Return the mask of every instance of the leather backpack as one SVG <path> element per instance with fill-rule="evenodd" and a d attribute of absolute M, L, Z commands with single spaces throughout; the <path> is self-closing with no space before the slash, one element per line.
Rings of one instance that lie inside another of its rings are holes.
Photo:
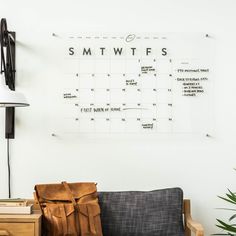
<path fill-rule="evenodd" d="M 35 186 L 35 197 L 39 204 L 43 214 L 43 235 L 48 236 L 102 236 L 102 230 L 100 216 L 100 208 L 98 202 L 96 183 L 71 183 L 63 182 L 60 184 L 41 184 Z"/>

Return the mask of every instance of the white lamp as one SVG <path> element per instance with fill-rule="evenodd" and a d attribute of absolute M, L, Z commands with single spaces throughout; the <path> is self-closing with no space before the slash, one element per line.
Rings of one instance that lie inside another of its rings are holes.
<path fill-rule="evenodd" d="M 22 93 L 11 90 L 9 88 L 6 84 L 5 81 L 5 77 L 3 72 L 0 76 L 0 107 L 20 107 L 29 106 L 25 97 Z"/>

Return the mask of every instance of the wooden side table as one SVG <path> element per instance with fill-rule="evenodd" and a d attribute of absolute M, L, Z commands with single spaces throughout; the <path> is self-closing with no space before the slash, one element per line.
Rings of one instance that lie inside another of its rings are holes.
<path fill-rule="evenodd" d="M 41 213 L 38 211 L 32 214 L 28 215 L 0 215 L 0 235 L 3 236 L 40 236 L 41 234 L 41 217 L 42 217 Z"/>

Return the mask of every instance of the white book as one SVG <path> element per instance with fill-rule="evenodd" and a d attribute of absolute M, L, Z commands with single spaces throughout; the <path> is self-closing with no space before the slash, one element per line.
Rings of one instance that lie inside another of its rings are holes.
<path fill-rule="evenodd" d="M 26 199 L 16 198 L 14 199 L 0 199 L 0 207 L 5 206 L 25 206 L 27 205 L 27 201 Z"/>
<path fill-rule="evenodd" d="M 23 206 L 15 206 L 17 207 L 12 206 L 8 207 L 9 206 L 0 206 L 0 214 L 31 214 L 32 212 L 32 208 L 33 204 L 29 204 L 31 205 Z"/>
<path fill-rule="evenodd" d="M 18 201 L 14 202 L 15 201 L 9 202 L 5 201 L 4 203 L 4 201 L 0 201 L 0 207 L 7 207 L 14 206 L 12 207 L 17 206 L 27 206 L 27 201 L 22 201 L 16 202 Z"/>

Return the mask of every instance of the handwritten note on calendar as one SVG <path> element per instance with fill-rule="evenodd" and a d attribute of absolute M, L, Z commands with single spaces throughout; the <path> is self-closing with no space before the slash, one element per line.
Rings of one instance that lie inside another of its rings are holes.
<path fill-rule="evenodd" d="M 56 93 L 57 101 L 60 105 L 56 110 L 58 127 L 66 133 L 104 133 L 161 133 L 190 132 L 206 132 L 209 121 L 208 115 L 211 77 L 209 43 L 209 39 L 203 35 L 157 34 L 102 34 L 80 35 L 75 34 L 68 36 L 55 38 L 61 55 L 60 59 L 59 78 L 56 83 Z"/>

